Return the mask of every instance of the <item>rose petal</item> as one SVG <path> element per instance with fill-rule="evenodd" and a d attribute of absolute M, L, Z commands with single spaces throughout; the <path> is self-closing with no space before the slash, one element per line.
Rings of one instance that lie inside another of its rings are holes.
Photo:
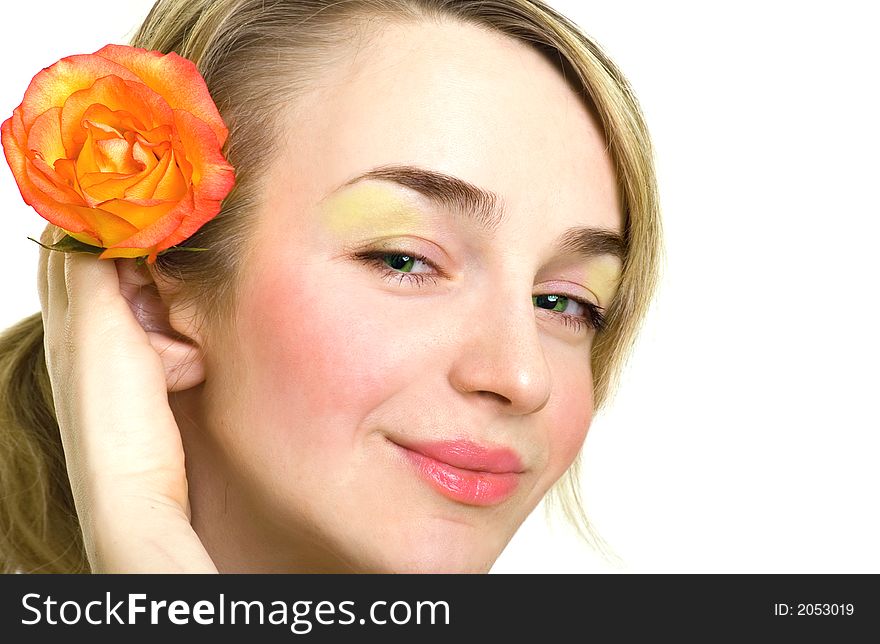
<path fill-rule="evenodd" d="M 61 116 L 62 137 L 68 158 L 76 158 L 86 138 L 83 121 L 88 109 L 90 120 L 100 124 L 102 119 L 97 114 L 105 115 L 109 112 L 121 112 L 136 120 L 125 129 L 148 130 L 171 122 L 172 112 L 165 100 L 142 83 L 126 81 L 112 75 L 97 80 L 88 88 L 74 93 L 64 103 Z"/>
<path fill-rule="evenodd" d="M 38 115 L 54 107 L 61 107 L 71 94 L 92 86 L 98 78 L 114 75 L 127 80 L 138 81 L 138 76 L 123 66 L 105 57 L 93 54 L 65 57 L 49 67 L 42 70 L 33 78 L 27 89 L 21 106 L 23 123 L 31 124 Z"/>
<path fill-rule="evenodd" d="M 94 237 L 86 233 L 82 232 L 73 232 L 67 231 L 70 236 L 86 244 L 98 247 L 102 247 L 101 241 Z"/>
<path fill-rule="evenodd" d="M 80 129 L 90 128 L 96 139 L 119 138 L 126 138 L 129 132 L 134 133 L 143 130 L 142 120 L 144 115 L 139 118 L 124 109 L 113 110 L 104 105 L 98 104 L 92 104 L 85 110 L 80 121 Z"/>
<path fill-rule="evenodd" d="M 194 63 L 174 53 L 163 55 L 159 52 L 130 47 L 114 45 L 107 45 L 94 54 L 126 67 L 143 80 L 145 84 L 165 98 L 172 108 L 187 111 L 209 126 L 213 131 L 219 146 L 224 144 L 228 135 L 228 131 L 201 75 Z"/>
<path fill-rule="evenodd" d="M 86 130 L 86 139 L 80 152 L 75 158 L 74 164 L 77 177 L 86 175 L 95 172 L 100 172 L 102 162 L 95 153 L 95 138 L 115 137 L 117 135 L 106 132 L 98 127 L 93 128 L 89 127 Z"/>
<path fill-rule="evenodd" d="M 69 184 L 67 179 L 39 158 L 35 158 L 25 165 L 27 177 L 31 180 L 33 187 L 41 192 L 45 197 L 61 204 L 86 205 L 85 201 L 76 189 Z M 59 159 L 59 165 L 64 161 Z"/>
<path fill-rule="evenodd" d="M 153 198 L 156 192 L 156 188 L 169 168 L 170 161 L 173 157 L 170 148 L 163 151 L 157 146 L 153 146 L 153 151 L 162 152 L 161 156 L 157 159 L 149 148 L 143 145 L 138 140 L 133 147 L 133 156 L 139 161 L 146 165 L 145 169 L 139 176 L 138 181 L 126 190 L 125 195 L 126 199 L 140 200 Z"/>
<path fill-rule="evenodd" d="M 127 190 L 138 181 L 139 175 L 112 173 L 90 173 L 80 178 L 83 192 L 87 197 L 90 206 L 99 207 L 108 200 L 123 199 Z"/>
<path fill-rule="evenodd" d="M 76 172 L 76 168 L 74 162 L 68 159 L 60 159 L 56 161 L 54 166 L 55 172 L 63 183 L 63 186 L 69 186 L 72 191 L 76 193 L 77 199 L 70 202 L 80 204 L 84 201 L 82 197 Z"/>
<path fill-rule="evenodd" d="M 194 204 L 191 191 L 166 214 L 139 232 L 126 239 L 119 242 L 113 247 L 148 248 L 154 247 L 157 253 L 187 238 L 177 238 L 175 234 L 181 223 L 192 215 Z M 131 204 L 122 205 L 125 202 L 119 202 L 116 206 L 119 212 Z M 129 214 L 134 217 L 134 212 Z"/>
<path fill-rule="evenodd" d="M 39 154 L 46 163 L 52 167 L 59 158 L 67 158 L 61 136 L 61 108 L 52 108 L 37 117 L 30 129 L 27 139 L 27 148 Z"/>
<path fill-rule="evenodd" d="M 146 171 L 152 171 L 171 150 L 171 145 L 169 141 L 164 141 L 157 144 L 150 143 L 139 133 L 128 133 L 132 140 L 131 144 L 132 154 L 133 158 L 142 165 Z"/>
<path fill-rule="evenodd" d="M 60 142 L 60 108 L 53 108 L 39 117 L 31 131 L 35 133 L 36 142 L 29 140 L 29 149 L 23 167 L 34 188 L 45 194 L 49 198 L 62 203 L 84 204 L 76 189 L 75 181 L 57 171 L 53 164 L 63 168 L 63 159 L 57 158 Z"/>
<path fill-rule="evenodd" d="M 144 164 L 135 160 L 131 144 L 124 139 L 107 139 L 95 142 L 94 150 L 101 162 L 101 168 L 103 172 L 112 172 L 129 175 L 139 173 L 144 170 Z"/>
<path fill-rule="evenodd" d="M 99 246 L 105 247 L 110 246 L 130 237 L 137 232 L 137 228 L 123 218 L 104 208 L 77 207 L 78 214 L 85 225 L 85 232 L 95 237 L 99 242 Z"/>
<path fill-rule="evenodd" d="M 93 136 L 110 136 L 98 128 L 87 128 L 88 137 L 75 164 L 79 188 L 90 206 L 96 206 L 101 202 L 111 199 L 123 197 L 127 189 L 138 181 L 140 174 L 144 169 L 144 165 L 133 158 L 131 148 L 127 140 L 118 138 L 110 138 L 94 141 Z"/>
<path fill-rule="evenodd" d="M 189 187 L 183 177 L 179 168 L 176 163 L 176 156 L 173 151 L 169 151 L 168 155 L 169 159 L 169 164 L 165 172 L 161 175 L 160 180 L 156 186 L 153 198 L 167 200 L 172 199 L 176 200 L 181 198 L 187 194 Z"/>
<path fill-rule="evenodd" d="M 100 209 L 112 213 L 130 223 L 135 229 L 135 233 L 151 229 L 170 212 L 174 211 L 178 204 L 174 201 L 149 200 L 127 200 L 118 198 L 109 200 L 101 204 Z M 150 246 L 156 242 L 148 237 L 147 243 L 127 244 L 131 246 Z"/>
<path fill-rule="evenodd" d="M 48 196 L 36 187 L 28 175 L 27 167 L 29 163 L 26 154 L 19 145 L 16 134 L 21 134 L 24 130 L 20 110 L 16 109 L 11 117 L 0 126 L 0 134 L 5 155 L 24 201 L 31 206 L 43 217 L 50 222 L 68 231 L 79 231 L 84 229 L 82 221 L 79 217 L 75 207 L 63 204 Z"/>
<path fill-rule="evenodd" d="M 148 262 L 151 264 L 155 262 L 156 256 L 156 252 L 154 249 L 134 248 L 110 248 L 102 252 L 99 256 L 100 259 L 127 258 L 137 258 L 149 253 Z"/>
<path fill-rule="evenodd" d="M 153 145 L 165 146 L 170 145 L 173 137 L 173 115 L 172 120 L 166 125 L 162 125 L 152 129 L 140 131 L 135 134 L 137 141 L 146 146 Z"/>
<path fill-rule="evenodd" d="M 213 208 L 215 213 L 206 219 L 202 216 L 198 217 L 189 217 L 181 219 L 178 226 L 163 242 L 159 249 L 160 251 L 185 241 L 191 237 L 206 223 L 212 219 L 220 209 L 220 203 L 212 201 L 207 203 L 194 196 L 193 203 L 193 211 L 203 213 L 210 212 Z"/>
<path fill-rule="evenodd" d="M 193 166 L 192 179 L 196 195 L 202 200 L 215 200 L 219 203 L 229 192 L 234 184 L 234 171 L 211 136 L 211 131 L 206 125 L 191 114 L 180 110 L 174 110 L 174 119 L 179 137 L 185 151 L 185 157 Z M 204 213 L 205 220 L 216 214 L 217 210 L 209 215 Z"/>

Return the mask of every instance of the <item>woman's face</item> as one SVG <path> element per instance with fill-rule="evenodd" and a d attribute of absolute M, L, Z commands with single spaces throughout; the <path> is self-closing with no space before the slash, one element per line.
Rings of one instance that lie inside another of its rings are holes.
<path fill-rule="evenodd" d="M 527 515 L 572 463 L 585 437 L 593 412 L 590 352 L 595 333 L 589 305 L 609 306 L 621 266 L 607 239 L 623 230 L 615 176 L 599 125 L 552 66 L 524 44 L 470 25 L 391 25 L 324 77 L 318 87 L 286 115 L 282 153 L 273 161 L 253 243 L 256 250 L 244 277 L 235 337 L 210 348 L 200 431 L 186 431 L 194 525 L 222 570 L 487 571 Z M 590 228 L 606 232 L 593 240 Z"/>

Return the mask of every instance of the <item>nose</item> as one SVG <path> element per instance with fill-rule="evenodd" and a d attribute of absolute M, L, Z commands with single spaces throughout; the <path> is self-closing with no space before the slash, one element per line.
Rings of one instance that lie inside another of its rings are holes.
<path fill-rule="evenodd" d="M 466 312 L 466 321 L 461 327 L 459 347 L 450 371 L 450 381 L 453 387 L 463 393 L 476 394 L 496 400 L 506 414 L 519 415 L 537 412 L 547 404 L 551 390 L 551 375 L 541 343 L 530 293 L 512 303 L 509 297 L 502 301 L 495 292 L 490 302 L 484 299 Z"/>

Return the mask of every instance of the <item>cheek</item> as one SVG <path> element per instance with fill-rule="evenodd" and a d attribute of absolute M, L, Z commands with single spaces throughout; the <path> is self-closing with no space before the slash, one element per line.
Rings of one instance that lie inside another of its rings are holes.
<path fill-rule="evenodd" d="M 242 341 L 247 343 L 247 358 L 254 391 L 249 394 L 257 403 L 260 416 L 264 417 L 269 410 L 285 415 L 288 423 L 325 430 L 338 424 L 349 428 L 390 394 L 398 384 L 394 378 L 405 372 L 406 347 L 388 335 L 395 327 L 379 316 L 364 294 L 342 282 L 328 282 L 330 271 L 310 273 L 278 275 L 262 280 L 242 309 L 246 318 L 242 325 Z"/>
<path fill-rule="evenodd" d="M 554 380 L 557 393 L 553 400 L 552 408 L 548 409 L 548 467 L 554 477 L 559 477 L 570 466 L 580 450 L 586 437 L 593 415 L 593 392 L 591 371 L 587 362 L 586 367 L 583 363 L 569 364 L 567 369 L 560 370 Z"/>

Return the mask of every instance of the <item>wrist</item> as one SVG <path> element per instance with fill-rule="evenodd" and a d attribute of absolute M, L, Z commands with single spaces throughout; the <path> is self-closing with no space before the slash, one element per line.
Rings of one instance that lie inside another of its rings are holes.
<path fill-rule="evenodd" d="M 96 574 L 119 573 L 218 573 L 217 569 L 184 512 L 178 508 L 168 507 L 158 503 L 151 503 L 136 508 L 130 505 L 122 509 L 105 506 L 103 510 L 96 508 L 82 524 L 87 553 L 92 572 Z"/>

